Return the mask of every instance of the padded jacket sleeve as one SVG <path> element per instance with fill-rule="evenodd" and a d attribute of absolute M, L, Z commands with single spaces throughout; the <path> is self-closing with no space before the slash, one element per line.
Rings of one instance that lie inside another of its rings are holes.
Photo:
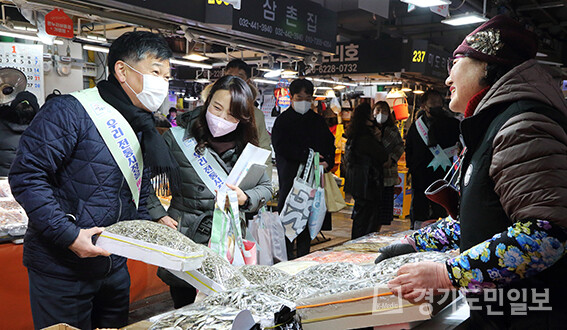
<path fill-rule="evenodd" d="M 66 248 L 74 242 L 80 230 L 64 213 L 56 199 L 50 182 L 59 168 L 72 154 L 81 134 L 81 130 L 74 118 L 77 118 L 77 107 L 81 107 L 79 103 L 74 104 L 67 98 L 60 98 L 47 103 L 34 119 L 21 138 L 17 155 L 10 172 L 9 177 L 11 189 L 17 201 L 23 206 L 29 218 L 29 226 L 40 232 L 42 237 L 59 246 Z"/>
<path fill-rule="evenodd" d="M 494 181 L 496 193 L 500 196 L 500 201 L 507 215 L 515 222 L 526 219 L 545 219 L 567 229 L 567 206 L 565 202 L 567 198 L 567 134 L 558 124 L 544 115 L 528 112 L 516 116 L 507 121 L 495 137 L 493 144 L 493 156 L 489 174 Z"/>

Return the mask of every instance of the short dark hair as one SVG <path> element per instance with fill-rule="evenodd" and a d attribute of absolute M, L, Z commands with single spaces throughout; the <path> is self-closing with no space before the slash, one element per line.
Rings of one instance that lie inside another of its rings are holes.
<path fill-rule="evenodd" d="M 426 91 L 421 97 L 420 100 L 420 104 L 423 106 L 426 102 L 432 98 L 436 97 L 440 98 L 443 103 L 443 96 L 440 92 L 431 89 L 431 90 Z"/>
<path fill-rule="evenodd" d="M 247 63 L 240 59 L 233 59 L 226 65 L 225 70 L 225 71 L 232 68 L 236 68 L 245 72 L 247 78 L 250 78 L 251 74 L 251 70 L 249 65 Z"/>
<path fill-rule="evenodd" d="M 130 61 L 135 63 L 144 59 L 149 55 L 150 55 L 160 60 L 167 60 L 173 56 L 173 54 L 166 41 L 161 35 L 146 31 L 135 31 L 131 32 L 126 32 L 113 42 L 110 48 L 108 56 L 108 66 L 110 74 L 114 74 L 114 68 L 115 64 L 119 59 L 126 62 Z"/>
<path fill-rule="evenodd" d="M 291 96 L 300 93 L 303 89 L 307 95 L 313 95 L 314 91 L 314 86 L 312 82 L 308 80 L 303 78 L 298 78 L 300 79 L 296 79 L 291 83 L 289 88 Z"/>
<path fill-rule="evenodd" d="M 193 134 L 198 144 L 198 152 L 202 151 L 209 143 L 213 138 L 207 123 L 206 117 L 206 113 L 210 103 L 215 93 L 220 90 L 225 90 L 229 91 L 231 95 L 230 108 L 230 115 L 239 120 L 239 123 L 235 132 L 237 137 L 236 146 L 237 152 L 241 152 L 248 142 L 258 146 L 258 139 L 257 130 L 255 125 L 253 95 L 249 85 L 240 77 L 228 75 L 221 78 L 214 83 L 208 95 L 201 112 L 191 128 Z"/>
<path fill-rule="evenodd" d="M 173 112 L 177 113 L 177 109 L 174 107 L 170 107 L 169 112 L 169 113 L 173 113 Z"/>

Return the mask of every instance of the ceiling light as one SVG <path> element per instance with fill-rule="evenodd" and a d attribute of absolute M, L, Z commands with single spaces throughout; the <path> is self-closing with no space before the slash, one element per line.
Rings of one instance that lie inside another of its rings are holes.
<path fill-rule="evenodd" d="M 402 2 L 414 5 L 418 7 L 423 7 L 421 8 L 427 7 L 431 7 L 445 5 L 451 4 L 451 0 L 401 0 L 401 2 Z"/>
<path fill-rule="evenodd" d="M 208 79 L 202 78 L 198 79 L 196 79 L 195 82 L 200 83 L 208 83 L 212 82 Z"/>
<path fill-rule="evenodd" d="M 336 97 L 336 95 L 333 89 L 330 89 L 325 92 L 325 96 L 328 98 L 332 98 Z"/>
<path fill-rule="evenodd" d="M 397 85 L 401 85 L 402 83 L 403 82 L 393 81 L 381 81 L 377 82 L 371 82 L 361 83 L 362 86 L 366 86 L 375 85 L 380 86 Z"/>
<path fill-rule="evenodd" d="M 186 66 L 198 68 L 207 69 L 212 69 L 213 66 L 209 64 L 195 62 L 183 60 L 180 60 L 172 58 L 170 60 L 170 64 L 178 65 L 182 66 Z"/>
<path fill-rule="evenodd" d="M 97 46 L 93 45 L 89 45 L 85 44 L 84 46 L 83 44 L 83 49 L 86 50 L 94 51 L 98 52 L 107 53 L 109 52 L 109 48 L 105 47 Z"/>
<path fill-rule="evenodd" d="M 333 88 L 326 86 L 319 86 L 314 89 L 326 90 L 330 90 Z"/>
<path fill-rule="evenodd" d="M 36 36 L 29 35 L 25 34 L 16 33 L 4 31 L 0 31 L 0 36 L 2 36 L 16 38 L 34 41 L 45 43 L 43 40 Z M 53 41 L 54 44 L 63 45 L 63 41 L 55 39 Z"/>
<path fill-rule="evenodd" d="M 454 26 L 458 26 L 470 24 L 481 23 L 488 21 L 488 18 L 475 12 L 471 12 L 473 13 L 467 13 L 459 15 L 452 16 L 441 21 L 441 23 L 442 23 Z"/>
<path fill-rule="evenodd" d="M 424 92 L 421 87 L 422 86 L 417 86 L 415 90 L 413 90 L 413 93 L 416 94 L 424 94 Z"/>
<path fill-rule="evenodd" d="M 38 32 L 38 29 L 34 27 L 32 27 L 21 25 L 15 25 L 14 24 L 13 29 L 16 30 L 28 32 Z"/>
<path fill-rule="evenodd" d="M 544 53 L 538 52 L 536 53 L 536 57 L 548 57 L 548 55 Z"/>
<path fill-rule="evenodd" d="M 182 57 L 185 59 L 193 61 L 199 61 L 197 62 L 203 61 L 209 59 L 208 57 L 200 54 L 192 53 L 193 54 L 188 54 Z"/>
<path fill-rule="evenodd" d="M 406 92 L 411 92 L 412 90 L 409 86 L 409 84 L 406 85 L 402 84 L 402 86 L 401 91 Z"/>
<path fill-rule="evenodd" d="M 84 34 L 78 35 L 77 34 L 76 38 L 79 39 L 86 41 L 100 43 L 108 43 L 108 41 L 104 36 L 92 34 L 86 34 L 82 33 Z"/>
<path fill-rule="evenodd" d="M 275 70 L 271 70 L 265 74 L 264 73 L 264 77 L 268 78 L 272 78 L 280 76 L 283 71 L 282 69 L 277 69 Z"/>
<path fill-rule="evenodd" d="M 264 79 L 260 78 L 254 78 L 253 81 L 257 83 L 261 83 L 268 84 L 276 85 L 278 82 L 273 80 Z"/>
<path fill-rule="evenodd" d="M 396 89 L 394 89 L 389 92 L 388 93 L 386 97 L 387 99 L 404 98 L 406 97 L 405 93 L 403 91 Z"/>
<path fill-rule="evenodd" d="M 347 87 L 344 85 L 337 85 L 333 87 L 333 88 L 337 90 L 344 89 Z"/>

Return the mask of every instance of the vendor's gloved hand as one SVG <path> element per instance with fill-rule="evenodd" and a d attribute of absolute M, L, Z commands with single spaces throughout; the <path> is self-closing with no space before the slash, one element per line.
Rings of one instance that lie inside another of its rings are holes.
<path fill-rule="evenodd" d="M 378 251 L 382 253 L 377 257 L 375 261 L 375 265 L 386 259 L 401 255 L 417 252 L 412 243 L 411 245 L 411 239 L 406 237 L 400 241 L 402 242 L 392 244 L 382 248 Z"/>
<path fill-rule="evenodd" d="M 447 268 L 445 263 L 429 262 L 420 262 L 407 264 L 400 267 L 397 273 L 398 276 L 389 282 L 388 286 L 394 294 L 413 303 L 417 303 L 425 299 L 428 294 L 438 295 L 446 292 L 445 290 L 455 289 L 449 278 Z"/>

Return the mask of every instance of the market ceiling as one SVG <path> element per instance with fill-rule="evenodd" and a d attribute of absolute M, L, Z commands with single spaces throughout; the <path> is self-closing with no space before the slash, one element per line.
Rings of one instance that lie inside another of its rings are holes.
<path fill-rule="evenodd" d="M 79 17 L 82 27 L 91 23 L 90 32 L 102 34 L 110 41 L 125 31 L 137 27 L 156 29 L 183 40 L 187 38 L 185 47 L 197 52 L 206 53 L 209 65 L 219 61 L 219 66 L 233 56 L 249 62 L 264 62 L 266 66 L 269 61 L 291 63 L 315 61 L 317 65 L 332 53 L 336 53 L 334 44 L 329 47 L 329 40 L 325 40 L 324 32 L 318 31 L 323 40 L 319 44 L 303 42 L 291 42 L 292 35 L 283 35 L 279 38 L 268 38 L 266 33 L 250 33 L 245 29 L 238 30 L 232 22 L 234 16 L 246 19 L 251 10 L 233 11 L 232 7 L 214 0 L 208 0 L 211 4 L 204 0 L 170 0 L 152 1 L 130 0 L 119 1 L 107 0 L 17 0 L 11 1 L 1 0 L 6 10 L 6 18 L 13 20 L 24 20 L 10 5 L 16 5 L 22 9 L 47 12 L 56 6 L 65 10 L 76 22 Z M 336 40 L 340 46 L 342 42 L 398 40 L 404 45 L 411 45 L 421 40 L 427 40 L 427 52 L 434 48 L 441 57 L 448 53 L 477 25 L 451 26 L 441 23 L 443 17 L 427 8 L 418 8 L 408 13 L 408 5 L 400 0 L 378 1 L 343 0 L 313 0 L 314 4 L 305 0 L 269 0 L 281 6 L 292 5 L 298 7 L 322 5 L 318 15 L 338 23 L 330 30 L 336 29 Z M 540 53 L 547 55 L 539 60 L 554 63 L 567 63 L 567 2 L 555 0 L 452 0 L 448 11 L 452 17 L 467 12 L 485 13 L 488 18 L 500 13 L 506 13 L 518 17 L 537 33 L 541 40 Z M 382 77 L 399 70 L 393 68 L 392 72 L 375 72 L 375 77 Z M 250 8 L 245 6 L 255 0 L 242 0 L 243 9 Z M 331 76 L 338 72 L 321 72 L 320 76 Z M 319 29 L 331 29 L 319 22 Z"/>

